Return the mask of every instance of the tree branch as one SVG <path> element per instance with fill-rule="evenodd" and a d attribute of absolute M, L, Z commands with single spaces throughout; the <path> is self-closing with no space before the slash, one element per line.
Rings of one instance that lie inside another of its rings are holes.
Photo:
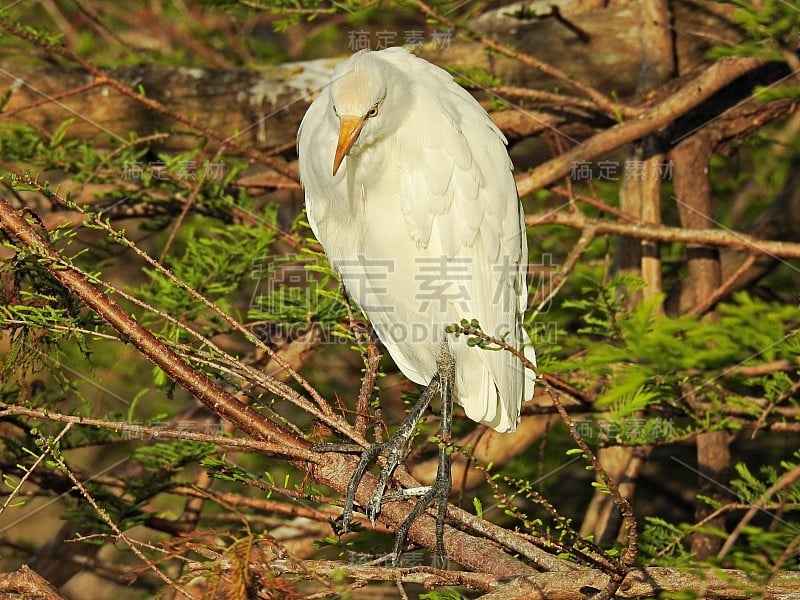
<path fill-rule="evenodd" d="M 574 162 L 591 160 L 655 132 L 665 127 L 703 102 L 738 78 L 766 63 L 754 58 L 731 58 L 720 60 L 647 112 L 640 115 L 634 120 L 624 122 L 594 136 L 585 142 L 537 167 L 527 174 L 518 178 L 517 183 L 520 196 L 524 196 L 552 184 L 560 178 L 570 174 Z"/>
<path fill-rule="evenodd" d="M 688 244 L 700 244 L 746 250 L 759 254 L 765 254 L 775 257 L 800 258 L 800 243 L 794 243 L 764 240 L 733 230 L 707 229 L 685 229 L 665 226 L 625 223 L 588 217 L 580 212 L 550 212 L 527 215 L 525 221 L 527 226 L 532 227 L 539 225 L 560 225 L 580 229 L 593 227 L 597 235 L 610 234 L 664 242 L 676 242 Z"/>

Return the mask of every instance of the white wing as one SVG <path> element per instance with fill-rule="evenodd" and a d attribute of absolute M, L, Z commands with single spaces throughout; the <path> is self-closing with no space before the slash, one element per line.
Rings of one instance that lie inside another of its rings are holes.
<path fill-rule="evenodd" d="M 527 247 L 523 217 L 512 173 L 512 165 L 505 147 L 506 139 L 474 98 L 454 82 L 446 71 L 399 51 L 397 61 L 414 69 L 414 101 L 428 110 L 411 111 L 415 120 L 406 123 L 397 134 L 402 156 L 403 212 L 416 241 L 427 248 L 432 257 L 440 253 L 451 260 L 456 276 L 468 267 L 469 278 L 452 278 L 464 292 L 463 301 L 454 301 L 452 308 L 457 323 L 462 318 L 478 320 L 484 332 L 502 338 L 520 350 L 529 341 L 521 323 L 527 300 Z M 450 343 L 457 365 L 456 396 L 469 417 L 501 431 L 515 430 L 522 400 L 532 396 L 534 373 L 524 370 L 520 361 L 508 352 L 484 350 L 468 347 L 463 337 Z M 394 59 L 393 51 L 382 52 L 390 61 Z M 528 345 L 525 353 L 533 360 L 533 349 Z"/>
<path fill-rule="evenodd" d="M 315 198 L 325 199 L 327 192 L 323 183 L 329 179 L 337 140 L 335 126 L 327 122 L 330 102 L 330 89 L 327 85 L 312 103 L 304 116 L 298 131 L 298 165 L 301 184 L 305 190 L 309 223 L 317 239 L 321 241 L 318 223 L 325 218 L 327 202 L 313 202 Z M 326 149 L 330 149 L 330 159 L 326 167 L 324 159 Z"/>

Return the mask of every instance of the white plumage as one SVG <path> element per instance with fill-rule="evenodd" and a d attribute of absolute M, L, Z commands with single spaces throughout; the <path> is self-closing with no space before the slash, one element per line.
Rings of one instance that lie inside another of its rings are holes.
<path fill-rule="evenodd" d="M 398 47 L 378 52 L 361 51 L 337 66 L 332 80 L 308 109 L 298 133 L 299 168 L 309 223 L 350 294 L 366 314 L 398 367 L 410 380 L 427 385 L 436 373 L 442 343 L 448 344 L 456 365 L 455 398 L 470 418 L 504 432 L 516 429 L 522 400 L 532 396 L 534 375 L 508 352 L 468 347 L 465 338 L 444 333 L 447 325 L 477 318 L 484 332 L 503 339 L 535 357 L 521 322 L 527 301 L 526 270 L 527 246 L 522 212 L 503 135 L 476 100 L 453 81 L 448 73 Z"/>

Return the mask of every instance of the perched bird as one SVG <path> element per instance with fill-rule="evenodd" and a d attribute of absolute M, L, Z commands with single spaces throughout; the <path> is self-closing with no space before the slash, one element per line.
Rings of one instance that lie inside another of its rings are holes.
<path fill-rule="evenodd" d="M 517 194 L 504 136 L 477 101 L 440 68 L 399 48 L 358 52 L 337 66 L 331 81 L 309 107 L 298 132 L 299 173 L 305 192 L 307 217 L 313 231 L 352 298 L 358 303 L 400 370 L 412 381 L 428 386 L 398 431 L 387 441 L 365 450 L 348 486 L 343 517 L 345 531 L 352 514 L 355 492 L 369 463 L 379 455 L 387 456 L 376 493 L 365 510 L 373 522 L 380 509 L 384 491 L 394 468 L 404 460 L 415 426 L 436 393 L 442 396 L 442 437 L 449 438 L 453 399 L 464 408 L 467 417 L 505 433 L 516 429 L 522 401 L 532 396 L 535 375 L 511 353 L 470 345 L 466 336 L 446 332 L 449 325 L 475 319 L 483 331 L 515 347 L 533 361 L 535 355 L 521 323 L 527 300 L 527 246 L 522 209 Z M 411 523 L 429 505 L 438 502 L 437 554 L 444 555 L 443 536 L 445 508 L 451 486 L 449 453 L 442 444 L 436 480 L 397 531 L 394 552 L 396 561 Z"/>

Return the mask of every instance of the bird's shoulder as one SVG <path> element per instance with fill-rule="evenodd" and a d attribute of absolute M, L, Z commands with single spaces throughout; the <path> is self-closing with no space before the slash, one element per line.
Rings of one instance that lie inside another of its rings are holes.
<path fill-rule="evenodd" d="M 503 231 L 511 227 L 518 228 L 513 216 L 518 203 L 511 162 L 506 149 L 504 136 L 478 102 L 447 73 L 432 65 L 419 68 L 426 75 L 415 80 L 409 102 L 413 103 L 397 139 L 397 153 L 403 159 L 396 162 L 402 184 L 401 202 L 404 216 L 416 241 L 426 246 L 436 233 L 446 255 L 453 256 L 462 248 L 478 242 L 478 231 L 482 230 L 481 243 L 486 245 L 489 256 L 497 256 Z"/>

